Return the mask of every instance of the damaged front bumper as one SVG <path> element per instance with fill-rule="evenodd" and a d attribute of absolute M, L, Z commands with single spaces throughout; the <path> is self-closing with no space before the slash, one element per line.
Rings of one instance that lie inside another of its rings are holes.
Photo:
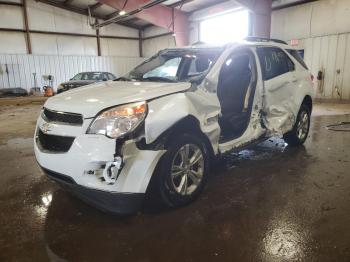
<path fill-rule="evenodd" d="M 66 190 L 82 200 L 88 204 L 94 206 L 102 211 L 114 214 L 122 215 L 133 214 L 139 211 L 142 205 L 144 199 L 145 193 L 131 193 L 109 192 L 99 190 L 85 187 L 77 184 L 73 179 L 67 176 L 52 171 L 41 167 L 43 171 L 48 177 L 56 182 L 60 185 Z"/>
<path fill-rule="evenodd" d="M 133 213 L 139 208 L 157 164 L 165 151 L 161 150 L 156 151 L 139 149 L 134 140 L 128 140 L 124 142 L 116 150 L 117 145 L 115 139 L 108 138 L 102 135 L 90 135 L 79 132 L 74 133 L 74 140 L 68 151 L 63 153 L 57 153 L 48 151 L 42 148 L 41 144 L 38 138 L 38 133 L 42 124 L 42 119 L 39 122 L 34 141 L 34 149 L 37 161 L 40 166 L 49 177 L 53 179 L 75 195 L 85 201 L 102 210 L 120 214 Z M 72 134 L 68 127 L 57 126 L 53 125 L 52 131 L 45 135 L 53 135 Z M 121 155 L 116 155 L 117 150 Z"/>

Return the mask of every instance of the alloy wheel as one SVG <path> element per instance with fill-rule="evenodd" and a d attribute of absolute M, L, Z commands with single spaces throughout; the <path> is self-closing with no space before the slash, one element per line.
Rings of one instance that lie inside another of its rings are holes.
<path fill-rule="evenodd" d="M 197 145 L 193 144 L 186 144 L 178 150 L 173 159 L 171 169 L 171 177 L 172 183 L 177 193 L 184 195 L 190 195 L 197 189 L 201 182 L 203 178 L 204 170 L 204 158 L 202 150 Z"/>

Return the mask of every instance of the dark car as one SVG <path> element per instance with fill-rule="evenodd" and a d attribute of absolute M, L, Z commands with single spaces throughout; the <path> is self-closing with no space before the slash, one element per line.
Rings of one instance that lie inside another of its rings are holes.
<path fill-rule="evenodd" d="M 57 91 L 57 93 L 61 93 L 68 90 L 79 87 L 91 84 L 96 82 L 103 81 L 113 80 L 117 77 L 111 73 L 107 72 L 83 72 L 76 75 L 67 82 L 62 83 L 58 86 Z"/>

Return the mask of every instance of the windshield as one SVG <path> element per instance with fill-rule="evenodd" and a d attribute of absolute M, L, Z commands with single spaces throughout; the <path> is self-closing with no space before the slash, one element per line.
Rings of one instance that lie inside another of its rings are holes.
<path fill-rule="evenodd" d="M 86 72 L 84 73 L 80 73 L 74 76 L 71 80 L 102 80 L 102 73 L 98 72 Z"/>
<path fill-rule="evenodd" d="M 221 54 L 222 49 L 204 49 L 202 50 L 172 50 L 162 51 L 137 67 L 124 77 L 123 77 L 118 80 L 130 81 L 134 80 L 139 81 L 148 81 L 171 82 L 179 82 L 190 81 L 204 75 Z"/>

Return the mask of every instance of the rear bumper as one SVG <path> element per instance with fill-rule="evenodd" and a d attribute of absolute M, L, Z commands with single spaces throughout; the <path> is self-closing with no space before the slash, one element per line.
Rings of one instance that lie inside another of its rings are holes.
<path fill-rule="evenodd" d="M 71 177 L 58 173 L 52 171 L 41 167 L 45 174 L 51 179 L 60 184 L 63 188 L 82 200 L 88 204 L 93 206 L 102 211 L 114 214 L 120 215 L 124 215 L 133 214 L 139 211 L 144 200 L 145 194 L 143 193 L 120 193 L 103 191 L 85 187 L 77 184 Z"/>

